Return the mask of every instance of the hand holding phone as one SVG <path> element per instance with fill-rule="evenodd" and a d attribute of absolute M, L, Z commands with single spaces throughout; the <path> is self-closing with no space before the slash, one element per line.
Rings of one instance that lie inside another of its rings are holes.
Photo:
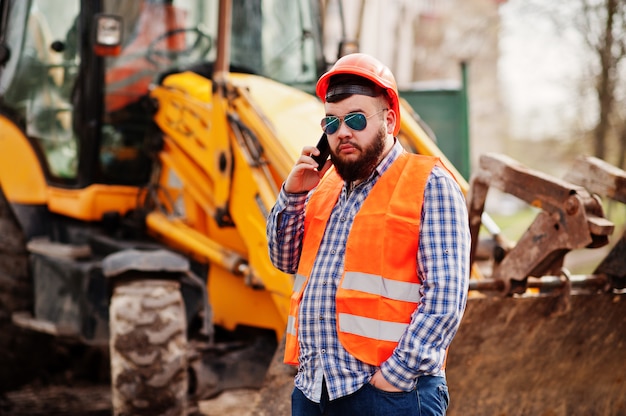
<path fill-rule="evenodd" d="M 321 169 L 330 155 L 330 148 L 326 133 L 323 133 L 321 137 L 316 146 L 320 152 L 319 156 L 311 155 L 311 156 L 318 164 L 318 169 Z"/>

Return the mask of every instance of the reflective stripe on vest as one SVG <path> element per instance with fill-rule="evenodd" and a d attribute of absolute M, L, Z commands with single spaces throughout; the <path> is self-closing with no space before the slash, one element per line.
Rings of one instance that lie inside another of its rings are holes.
<path fill-rule="evenodd" d="M 343 332 L 381 341 L 386 341 L 397 342 L 400 338 L 408 326 L 408 323 L 402 323 L 383 321 L 376 319 L 356 316 L 343 313 L 340 313 L 338 322 L 339 330 Z"/>
<path fill-rule="evenodd" d="M 297 335 L 296 332 L 296 317 L 291 315 L 288 316 L 286 332 L 293 336 Z M 294 283 L 293 292 L 299 293 L 303 288 L 306 281 L 306 277 L 302 275 L 297 274 Z"/>
<path fill-rule="evenodd" d="M 413 282 L 406 282 L 388 279 L 375 275 L 359 272 L 346 272 L 341 286 L 345 289 L 349 289 L 381 296 L 386 298 L 416 303 L 420 301 L 421 293 L 420 295 L 421 285 Z"/>
<path fill-rule="evenodd" d="M 303 288 L 307 278 L 306 276 L 300 274 L 296 274 L 294 283 L 293 292 L 298 292 Z"/>

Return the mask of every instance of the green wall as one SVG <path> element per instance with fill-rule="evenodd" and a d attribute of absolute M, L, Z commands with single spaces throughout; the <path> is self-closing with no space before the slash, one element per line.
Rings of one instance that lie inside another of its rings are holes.
<path fill-rule="evenodd" d="M 432 130 L 435 134 L 438 146 L 464 177 L 469 181 L 470 171 L 468 111 L 466 68 L 462 64 L 463 83 L 460 89 L 437 88 L 429 89 L 408 89 L 399 91 L 402 98 L 406 99 L 420 117 Z"/>

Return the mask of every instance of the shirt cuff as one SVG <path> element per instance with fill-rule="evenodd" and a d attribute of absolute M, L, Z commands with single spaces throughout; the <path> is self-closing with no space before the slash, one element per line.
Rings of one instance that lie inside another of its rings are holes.
<path fill-rule="evenodd" d="M 405 367 L 403 363 L 399 361 L 395 355 L 392 355 L 388 360 L 381 364 L 380 368 L 383 376 L 388 382 L 397 388 L 407 392 L 413 390 L 416 385 L 416 375 L 411 371 Z"/>
<path fill-rule="evenodd" d="M 281 190 L 277 199 L 277 204 L 283 208 L 282 211 L 286 214 L 292 214 L 301 212 L 304 208 L 308 193 L 289 193 L 285 191 L 283 186 Z"/>

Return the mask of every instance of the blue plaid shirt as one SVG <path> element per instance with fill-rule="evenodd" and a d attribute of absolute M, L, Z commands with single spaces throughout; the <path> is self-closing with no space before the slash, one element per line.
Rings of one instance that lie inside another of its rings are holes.
<path fill-rule="evenodd" d="M 380 368 L 386 380 L 402 390 L 409 391 L 415 387 L 419 375 L 444 375 L 442 368 L 447 349 L 457 331 L 467 300 L 469 269 L 470 236 L 465 199 L 457 184 L 448 172 L 436 166 L 429 176 L 425 191 L 417 257 L 418 271 L 423 283 L 420 303 L 413 314 L 411 322 L 390 358 Z M 299 367 L 294 384 L 311 400 L 319 403 L 322 391 L 322 380 L 325 379 L 330 401 L 351 394 L 368 382 L 378 367 L 363 363 L 347 352 L 336 337 L 335 293 L 343 272 L 346 242 L 354 218 L 375 183 L 404 150 L 397 140 L 395 145 L 368 179 L 356 186 L 349 194 L 345 185 L 333 209 L 300 305 L 299 318 Z M 299 262 L 304 224 L 304 210 L 308 194 L 289 194 L 282 190 L 268 218 L 267 229 L 271 261 L 279 269 L 288 273 L 296 273 Z"/>

